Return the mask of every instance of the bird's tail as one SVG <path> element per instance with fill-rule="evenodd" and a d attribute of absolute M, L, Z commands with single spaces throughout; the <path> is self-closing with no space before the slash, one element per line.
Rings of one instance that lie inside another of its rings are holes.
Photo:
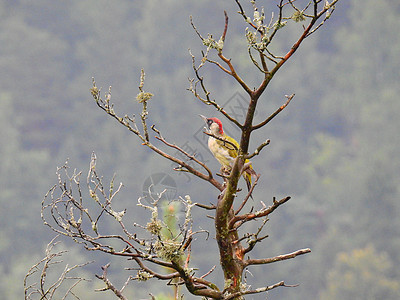
<path fill-rule="evenodd" d="M 244 179 L 245 179 L 248 191 L 250 191 L 252 184 L 252 178 L 253 174 L 255 176 L 257 175 L 253 168 L 251 164 L 244 170 L 243 175 Z M 252 198 L 252 195 L 249 196 Z"/>
<path fill-rule="evenodd" d="M 251 179 L 252 179 L 250 174 L 249 174 L 246 172 L 244 172 L 243 175 L 244 179 L 245 179 L 248 191 L 251 189 L 251 184 L 252 186 Z"/>

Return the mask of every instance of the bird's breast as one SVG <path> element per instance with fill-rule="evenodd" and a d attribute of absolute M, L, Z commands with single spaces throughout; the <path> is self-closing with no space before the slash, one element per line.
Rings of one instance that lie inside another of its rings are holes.
<path fill-rule="evenodd" d="M 212 137 L 209 137 L 208 142 L 208 146 L 214 157 L 219 161 L 221 165 L 226 166 L 230 166 L 233 160 L 233 158 L 231 157 L 227 148 L 222 146 L 218 143 L 218 140 Z"/>

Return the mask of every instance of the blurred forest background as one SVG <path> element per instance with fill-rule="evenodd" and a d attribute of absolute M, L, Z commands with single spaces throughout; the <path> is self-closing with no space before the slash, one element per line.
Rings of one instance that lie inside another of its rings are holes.
<path fill-rule="evenodd" d="M 0 287 L 2 299 L 23 299 L 23 276 L 44 254 L 44 247 L 55 235 L 41 223 L 40 209 L 43 196 L 56 181 L 55 172 L 68 158 L 71 168 L 87 172 L 92 151 L 98 155 L 98 169 L 108 182 L 116 172 L 116 181 L 125 184 L 115 206 L 128 209 L 126 224 L 145 222 L 149 216 L 136 206 L 137 197 L 142 196 L 146 180 L 159 173 L 171 176 L 176 185 L 176 196 L 191 195 L 193 201 L 207 204 L 216 200 L 216 191 L 197 179 L 172 172 L 171 164 L 142 146 L 137 138 L 108 117 L 97 107 L 90 94 L 91 78 L 106 92 L 111 84 L 116 113 L 141 113 L 140 105 L 135 102 L 141 67 L 146 71 L 145 90 L 154 93 L 150 106 L 149 124 L 155 124 L 169 140 L 199 153 L 215 172 L 220 168 L 201 140 L 202 121 L 197 115 L 217 116 L 217 112 L 195 100 L 188 88 L 188 78 L 193 76 L 188 48 L 198 57 L 203 46 L 188 22 L 191 14 L 200 32 L 219 37 L 223 29 L 223 9 L 230 15 L 230 25 L 224 50 L 227 57 L 231 57 L 244 79 L 257 85 L 261 75 L 248 59 L 244 34 L 245 26 L 234 1 L 153 1 L 106 1 L 0 0 L 0 7 L 0 152 L 2 159 L 0 166 Z M 291 60 L 277 75 L 259 104 L 255 121 L 261 120 L 286 101 L 284 94 L 297 94 L 292 102 L 273 123 L 252 137 L 252 150 L 268 137 L 272 143 L 252 162 L 262 177 L 253 195 L 270 204 L 272 197 L 293 196 L 291 201 L 272 215 L 266 230 L 270 236 L 257 251 L 258 257 L 268 257 L 310 246 L 312 253 L 289 261 L 252 269 L 247 277 L 253 287 L 283 280 L 288 284 L 301 284 L 295 288 L 280 288 L 270 292 L 269 299 L 400 299 L 400 154 L 400 100 L 400 34 L 400 3 L 396 0 L 349 0 L 340 2 L 331 19 L 305 42 Z M 92 290 L 103 286 L 93 275 L 101 273 L 101 266 L 111 261 L 109 276 L 118 286 L 124 282 L 130 273 L 122 268 L 132 266 L 130 262 L 84 251 L 81 246 L 62 239 L 61 249 L 70 249 L 63 263 L 96 261 L 81 270 L 81 275 L 93 280 L 76 287 L 76 293 L 83 299 L 110 299 L 111 293 L 96 293 Z M 208 88 L 219 103 L 230 105 L 240 115 L 240 106 L 246 98 L 241 89 L 214 66 L 208 66 L 204 74 Z M 194 266 L 205 272 L 218 261 L 212 221 L 200 210 L 195 216 L 195 227 L 209 229 L 211 233 L 207 242 L 199 238 L 194 245 Z M 125 294 L 130 299 L 147 298 L 150 291 L 155 295 L 167 294 L 171 289 L 156 281 L 151 284 L 130 283 Z M 280 30 L 275 47 L 284 51 L 298 34 L 297 23 Z M 267 17 L 274 8 L 274 1 L 257 1 L 265 9 Z M 216 278 L 222 274 L 218 269 L 211 276 Z M 238 133 L 232 126 L 230 134 L 237 137 Z"/>

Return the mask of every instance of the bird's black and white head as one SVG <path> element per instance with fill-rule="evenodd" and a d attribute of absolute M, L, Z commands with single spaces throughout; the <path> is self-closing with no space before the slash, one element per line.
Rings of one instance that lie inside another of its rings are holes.
<path fill-rule="evenodd" d="M 204 120 L 204 121 L 206 124 L 207 130 L 211 133 L 215 135 L 223 135 L 223 129 L 221 121 L 217 118 L 213 117 L 212 118 L 208 118 L 202 115 L 199 116 Z"/>

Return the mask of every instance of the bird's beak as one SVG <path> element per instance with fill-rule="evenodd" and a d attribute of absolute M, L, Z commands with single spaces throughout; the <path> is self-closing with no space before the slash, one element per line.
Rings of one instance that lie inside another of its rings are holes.
<path fill-rule="evenodd" d="M 208 118 L 200 114 L 199 116 L 202 118 L 205 123 L 207 123 Z"/>
<path fill-rule="evenodd" d="M 206 126 L 203 128 L 207 131 L 209 131 L 208 120 L 208 118 L 202 115 L 199 115 L 203 120 L 204 121 Z"/>

